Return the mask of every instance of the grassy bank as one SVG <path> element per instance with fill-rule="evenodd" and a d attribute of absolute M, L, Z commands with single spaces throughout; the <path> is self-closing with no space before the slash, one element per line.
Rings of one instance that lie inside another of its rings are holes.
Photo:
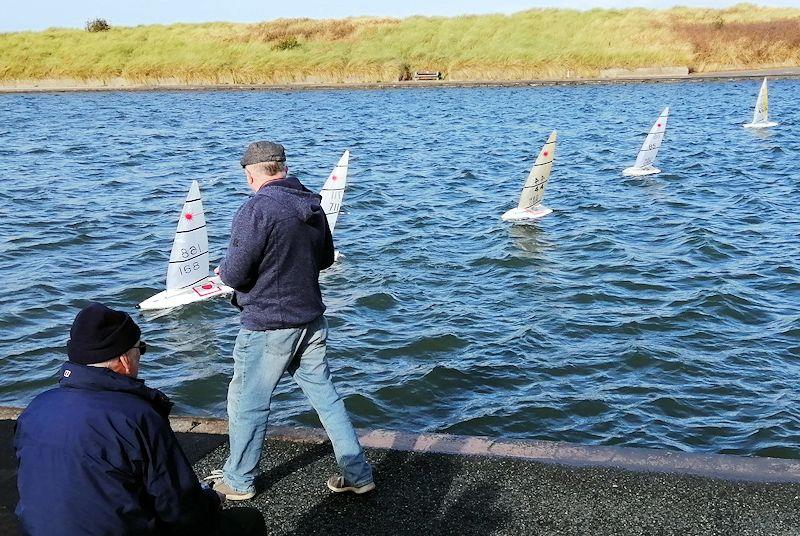
<path fill-rule="evenodd" d="M 385 82 L 397 80 L 402 72 L 428 69 L 443 71 L 449 81 L 594 77 L 607 68 L 629 68 L 667 66 L 688 66 L 694 72 L 734 69 L 800 66 L 800 9 L 763 8 L 744 4 L 724 10 L 677 8 L 661 11 L 640 9 L 579 11 L 554 9 L 532 10 L 510 15 L 465 16 L 452 18 L 414 17 L 403 19 L 356 18 L 336 20 L 285 19 L 256 24 L 215 23 L 114 27 L 104 33 L 65 29 L 0 34 L 0 81 L 57 79 L 104 80 L 119 78 L 136 83 L 167 81 L 182 83 L 240 84 L 309 82 Z"/>

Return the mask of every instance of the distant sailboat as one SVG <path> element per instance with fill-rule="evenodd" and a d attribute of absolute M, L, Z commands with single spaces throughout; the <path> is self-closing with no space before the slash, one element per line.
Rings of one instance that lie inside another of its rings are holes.
<path fill-rule="evenodd" d="M 775 126 L 779 123 L 769 121 L 768 116 L 768 96 L 767 79 L 764 77 L 758 96 L 754 112 L 753 122 L 742 125 L 746 128 L 761 129 Z"/>
<path fill-rule="evenodd" d="M 639 152 L 634 166 L 625 169 L 622 173 L 625 176 L 645 176 L 660 173 L 661 170 L 653 166 L 664 137 L 667 126 L 669 107 L 666 107 L 662 112 L 654 124 L 646 138 Z"/>
<path fill-rule="evenodd" d="M 346 150 L 341 157 L 324 184 L 320 194 L 322 198 L 321 205 L 327 217 L 329 229 L 333 233 L 342 205 L 343 197 L 347 182 L 348 167 L 350 151 Z M 341 255 L 337 250 L 334 254 L 334 259 L 338 260 Z"/>
<path fill-rule="evenodd" d="M 143 310 L 168 309 L 207 299 L 215 296 L 230 294 L 234 290 L 222 284 L 219 276 L 212 276 L 209 272 L 209 256 L 206 224 L 198 182 L 193 181 L 182 209 L 174 239 L 167 270 L 166 289 L 139 304 L 139 308 Z"/>
<path fill-rule="evenodd" d="M 525 224 L 532 222 L 551 213 L 553 210 L 541 204 L 543 198 L 546 185 L 550 176 L 555 154 L 557 131 L 554 130 L 541 150 L 531 170 L 522 190 L 518 206 L 504 213 L 501 218 L 505 222 Z"/>

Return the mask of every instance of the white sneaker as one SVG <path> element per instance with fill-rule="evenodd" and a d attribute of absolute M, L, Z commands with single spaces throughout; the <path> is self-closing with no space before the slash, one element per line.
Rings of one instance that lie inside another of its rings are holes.
<path fill-rule="evenodd" d="M 212 487 L 213 490 L 225 495 L 226 500 L 237 501 L 252 499 L 255 495 L 255 490 L 247 491 L 239 491 L 234 489 L 226 483 L 225 483 L 223 479 L 220 479 L 215 481 Z"/>
<path fill-rule="evenodd" d="M 373 481 L 359 486 L 352 485 L 345 480 L 343 476 L 335 475 L 327 480 L 327 485 L 330 490 L 337 493 L 346 492 L 352 492 L 356 494 L 362 494 L 371 491 L 376 487 Z"/>

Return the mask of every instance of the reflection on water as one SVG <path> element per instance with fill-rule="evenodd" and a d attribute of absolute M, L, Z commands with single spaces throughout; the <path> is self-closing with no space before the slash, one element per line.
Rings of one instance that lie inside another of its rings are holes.
<path fill-rule="evenodd" d="M 771 127 L 773 128 L 753 129 L 744 129 L 748 132 L 755 137 L 763 140 L 767 140 L 773 137 L 775 134 L 773 130 L 775 128 L 780 128 L 778 127 Z"/>
<path fill-rule="evenodd" d="M 508 234 L 512 239 L 514 246 L 523 251 L 534 254 L 539 253 L 543 250 L 551 248 L 554 244 L 547 240 L 546 234 L 540 230 L 536 224 L 529 224 L 527 225 L 510 225 Z M 555 212 L 550 216 L 557 217 Z"/>

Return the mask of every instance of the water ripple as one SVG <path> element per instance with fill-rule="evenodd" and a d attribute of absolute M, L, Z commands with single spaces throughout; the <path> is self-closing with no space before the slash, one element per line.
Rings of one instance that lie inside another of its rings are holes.
<path fill-rule="evenodd" d="M 223 255 L 233 213 L 248 194 L 237 160 L 246 143 L 268 137 L 286 144 L 290 167 L 311 189 L 318 189 L 343 149 L 351 149 L 351 181 L 336 233 L 337 246 L 346 257 L 322 277 L 331 328 L 329 358 L 356 425 L 800 458 L 800 268 L 800 176 L 797 171 L 800 82 L 775 80 L 771 86 L 773 110 L 782 125 L 764 134 L 742 130 L 759 83 L 741 82 L 540 88 L 412 89 L 397 91 L 86 93 L 1 96 L 0 125 L 24 125 L 0 130 L 0 271 L 6 279 L 0 299 L 0 404 L 21 404 L 54 383 L 73 315 L 92 298 L 127 310 L 162 287 L 176 217 L 191 179 L 199 180 L 208 217 L 212 264 Z M 148 382 L 171 393 L 181 413 L 223 415 L 238 317 L 231 305 L 220 299 L 164 313 L 136 315 L 150 347 L 141 371 Z M 514 204 L 535 155 L 552 128 L 559 128 L 557 160 L 545 201 L 555 212 L 532 227 L 507 227 L 498 216 Z M 673 114 L 655 178 L 622 178 L 619 170 L 631 164 L 649 122 L 668 103 Z M 284 381 L 277 390 L 271 421 L 279 423 L 319 424 L 295 385 Z"/>

